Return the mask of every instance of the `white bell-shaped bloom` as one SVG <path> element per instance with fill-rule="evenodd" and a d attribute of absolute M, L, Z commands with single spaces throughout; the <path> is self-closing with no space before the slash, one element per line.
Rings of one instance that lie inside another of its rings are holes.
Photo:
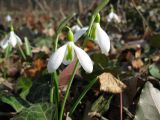
<path fill-rule="evenodd" d="M 72 26 L 71 30 L 74 32 L 76 32 L 81 29 L 79 25 L 75 25 L 73 26 Z"/>
<path fill-rule="evenodd" d="M 12 21 L 12 17 L 9 15 L 8 14 L 5 18 L 6 22 L 11 22 Z"/>
<path fill-rule="evenodd" d="M 120 23 L 121 22 L 120 18 L 117 14 L 112 11 L 112 13 L 111 11 L 107 17 L 107 21 L 110 22 L 114 21 L 115 22 Z"/>
<path fill-rule="evenodd" d="M 13 32 L 15 31 L 11 31 L 0 43 L 0 45 L 4 50 L 9 44 L 13 46 L 11 47 L 15 47 L 17 43 L 18 44 L 21 45 L 22 43 L 21 39 Z"/>
<path fill-rule="evenodd" d="M 90 58 L 86 52 L 74 44 L 75 43 L 71 41 L 69 42 L 68 42 L 57 50 L 57 51 L 54 52 L 49 59 L 47 67 L 49 73 L 51 73 L 55 71 L 59 67 L 62 62 L 65 64 L 69 64 L 74 58 L 75 54 L 76 55 L 81 65 L 86 72 L 91 73 L 93 69 L 93 64 Z"/>
<path fill-rule="evenodd" d="M 84 27 L 80 29 L 75 32 L 74 37 L 74 42 L 76 42 L 85 32 L 86 34 L 86 32 L 88 29 L 88 27 Z"/>
<path fill-rule="evenodd" d="M 99 23 L 95 23 L 96 27 L 96 31 L 95 35 L 96 33 L 95 37 L 96 35 L 95 41 L 99 46 L 103 54 L 108 55 L 108 53 L 110 49 L 110 41 L 109 37 L 106 32 L 102 29 Z M 75 43 L 85 32 L 86 34 L 86 32 L 88 29 L 88 27 L 85 27 L 79 30 L 75 33 L 74 37 Z"/>
<path fill-rule="evenodd" d="M 109 37 L 106 32 L 102 29 L 99 23 L 95 23 L 96 25 L 96 36 L 95 41 L 99 46 L 101 50 L 102 53 L 106 55 L 108 55 L 108 53 L 110 49 L 110 41 Z"/>

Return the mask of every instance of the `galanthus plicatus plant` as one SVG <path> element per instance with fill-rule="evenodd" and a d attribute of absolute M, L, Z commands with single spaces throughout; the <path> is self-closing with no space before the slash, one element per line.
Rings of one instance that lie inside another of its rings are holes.
<path fill-rule="evenodd" d="M 8 36 L 7 34 L 5 38 L 1 40 L 0 45 L 3 49 L 7 49 L 6 52 L 6 57 L 7 57 L 9 53 L 7 52 L 10 52 L 10 48 L 13 48 L 11 47 L 15 48 L 17 45 L 19 49 L 21 54 L 22 54 L 23 58 L 26 59 L 26 57 L 21 47 L 22 43 L 22 41 L 19 36 L 16 35 L 14 31 L 13 25 L 11 23 L 10 29 L 10 33 L 9 31 Z"/>
<path fill-rule="evenodd" d="M 17 44 L 22 45 L 22 42 L 20 38 L 16 35 L 14 31 L 13 26 L 11 26 L 11 30 L 9 34 L 0 42 L 0 46 L 4 49 L 8 47 L 8 45 L 12 45 L 10 46 L 15 47 Z"/>
<path fill-rule="evenodd" d="M 65 44 L 57 49 L 58 39 L 59 35 L 61 31 L 65 26 L 63 26 L 63 24 L 60 25 L 56 33 L 57 33 L 55 43 L 55 50 L 51 56 L 48 61 L 47 68 L 49 73 L 53 73 L 53 76 L 51 82 L 52 83 L 50 93 L 50 102 L 55 104 L 57 106 L 55 111 L 54 118 L 56 120 L 62 120 L 63 118 L 65 105 L 67 100 L 74 77 L 79 65 L 80 64 L 84 70 L 88 73 L 91 73 L 93 70 L 93 63 L 89 56 L 83 49 L 85 46 L 84 42 L 85 43 L 88 37 L 91 37 L 99 46 L 103 54 L 108 55 L 108 53 L 110 49 L 110 40 L 106 32 L 101 28 L 100 23 L 100 18 L 99 11 L 110 1 L 106 0 L 102 0 L 104 1 L 97 7 L 93 13 L 90 23 L 88 27 L 81 28 L 76 29 L 74 36 L 72 30 L 68 27 L 66 27 L 68 30 L 67 34 L 66 39 L 67 40 Z M 76 63 L 73 70 L 67 85 L 67 87 L 62 103 L 61 102 L 59 98 L 60 98 L 58 78 L 56 70 L 58 69 L 61 64 L 62 63 L 66 65 L 70 64 L 74 59 L 76 59 Z M 69 114 L 71 117 L 71 113 L 72 114 L 83 97 L 79 97 L 71 109 L 70 113 Z M 76 44 L 77 40 L 83 35 L 84 35 L 84 41 L 83 46 L 78 47 Z M 86 90 L 85 92 L 82 92 L 82 96 L 84 96 L 87 91 L 91 86 L 96 82 L 97 78 L 92 81 L 91 82 L 89 86 Z M 62 22 L 65 23 L 65 21 Z"/>
<path fill-rule="evenodd" d="M 50 58 L 47 66 L 48 70 L 48 72 L 52 73 L 53 72 L 59 67 L 63 60 L 63 63 L 67 65 L 68 64 L 72 61 L 73 61 L 75 55 L 75 53 L 77 57 L 84 70 L 89 73 L 91 73 L 93 69 L 93 64 L 90 58 L 85 51 L 84 51 L 80 48 L 74 44 L 74 39 L 72 31 L 71 31 L 69 27 L 69 31 L 67 36 L 67 40 L 69 40 L 69 42 L 68 42 L 57 50 L 56 52 L 52 54 L 51 58 Z"/>

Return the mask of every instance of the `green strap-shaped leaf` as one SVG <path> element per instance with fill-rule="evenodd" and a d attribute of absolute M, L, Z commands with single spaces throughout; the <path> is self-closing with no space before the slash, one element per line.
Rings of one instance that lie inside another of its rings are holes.
<path fill-rule="evenodd" d="M 63 20 L 60 24 L 57 30 L 57 34 L 59 34 L 66 25 L 70 20 L 74 15 L 75 17 L 75 13 L 72 14 Z"/>
<path fill-rule="evenodd" d="M 102 1 L 94 11 L 93 15 L 95 16 L 108 4 L 109 0 L 102 0 Z"/>
<path fill-rule="evenodd" d="M 26 55 L 31 56 L 32 56 L 31 46 L 29 41 L 28 41 L 27 37 L 24 37 L 25 45 L 25 51 Z"/>
<path fill-rule="evenodd" d="M 134 120 L 160 120 L 160 91 L 158 89 L 154 88 L 154 86 L 149 82 L 147 82 L 142 90 L 138 104 L 138 108 L 136 112 L 136 114 Z"/>

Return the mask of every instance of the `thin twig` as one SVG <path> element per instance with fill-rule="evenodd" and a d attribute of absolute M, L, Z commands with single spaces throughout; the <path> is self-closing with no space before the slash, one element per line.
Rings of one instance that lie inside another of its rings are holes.
<path fill-rule="evenodd" d="M 91 117 L 97 117 L 101 119 L 102 120 L 110 120 L 104 117 L 99 113 L 95 112 L 91 112 L 87 114 Z"/>
<path fill-rule="evenodd" d="M 120 93 L 120 120 L 123 120 L 123 108 L 122 97 L 122 93 Z"/>
<path fill-rule="evenodd" d="M 12 116 L 12 117 L 16 115 L 18 113 L 16 112 L 8 112 L 10 113 L 4 112 L 0 112 L 0 116 Z"/>

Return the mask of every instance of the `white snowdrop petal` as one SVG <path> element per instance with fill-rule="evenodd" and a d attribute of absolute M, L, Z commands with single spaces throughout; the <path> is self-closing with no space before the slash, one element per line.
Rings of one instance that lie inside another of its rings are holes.
<path fill-rule="evenodd" d="M 15 34 L 16 39 L 18 44 L 21 45 L 22 45 L 22 41 L 21 41 L 20 37 L 19 37 Z"/>
<path fill-rule="evenodd" d="M 78 58 L 81 65 L 86 72 L 91 73 L 93 70 L 93 64 L 90 58 L 86 52 L 80 48 L 75 45 L 73 45 L 73 47 L 77 56 L 77 58 Z"/>
<path fill-rule="evenodd" d="M 96 41 L 99 45 L 100 48 L 103 54 L 104 52 L 105 56 L 106 54 L 107 56 L 110 49 L 110 41 L 109 37 L 105 31 L 100 27 L 99 23 L 97 23 L 96 39 Z"/>
<path fill-rule="evenodd" d="M 107 17 L 107 21 L 109 22 L 114 21 L 119 23 L 121 21 L 119 17 L 116 13 L 112 12 L 110 12 L 110 13 Z"/>
<path fill-rule="evenodd" d="M 111 22 L 114 16 L 114 13 L 112 12 L 111 11 L 107 17 L 107 21 L 110 22 Z"/>
<path fill-rule="evenodd" d="M 120 21 L 120 19 L 118 15 L 116 14 L 114 14 L 114 17 L 113 17 L 115 21 L 119 23 Z"/>
<path fill-rule="evenodd" d="M 17 41 L 15 33 L 12 31 L 10 33 L 9 41 L 12 46 L 15 47 L 17 43 Z"/>
<path fill-rule="evenodd" d="M 71 29 L 72 31 L 76 32 L 80 30 L 81 28 L 80 29 L 79 25 L 74 25 Z"/>
<path fill-rule="evenodd" d="M 6 21 L 8 22 L 12 21 L 12 17 L 9 15 L 8 14 L 5 18 Z"/>
<path fill-rule="evenodd" d="M 74 35 L 74 42 L 76 42 L 88 29 L 88 27 L 85 27 L 77 31 Z"/>
<path fill-rule="evenodd" d="M 58 49 L 58 50 L 53 53 L 49 59 L 47 66 L 48 72 L 51 73 L 53 72 L 59 67 L 63 60 L 67 46 L 67 44 L 64 45 Z"/>

